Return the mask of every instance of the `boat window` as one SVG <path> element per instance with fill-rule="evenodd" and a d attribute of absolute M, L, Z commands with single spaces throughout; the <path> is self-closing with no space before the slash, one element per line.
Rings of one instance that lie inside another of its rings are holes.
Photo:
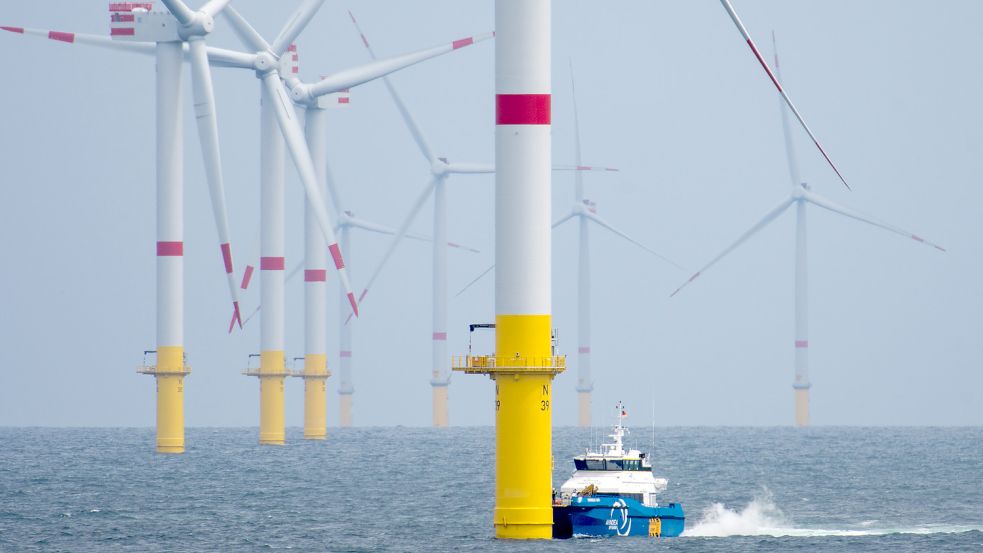
<path fill-rule="evenodd" d="M 586 466 L 586 470 L 594 470 L 601 471 L 605 470 L 604 460 L 587 459 L 585 462 Z"/>
<path fill-rule="evenodd" d="M 607 470 L 612 471 L 616 471 L 627 470 L 623 466 L 623 460 L 615 460 L 607 460 Z"/>
<path fill-rule="evenodd" d="M 608 497 L 621 498 L 632 499 L 641 503 L 643 502 L 643 494 L 639 493 L 604 493 L 600 494 L 595 494 L 599 497 Z"/>

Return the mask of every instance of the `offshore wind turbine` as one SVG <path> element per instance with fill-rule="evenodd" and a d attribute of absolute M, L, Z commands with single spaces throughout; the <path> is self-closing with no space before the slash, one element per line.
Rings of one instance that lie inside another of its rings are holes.
<path fill-rule="evenodd" d="M 379 265 L 358 298 L 362 301 L 427 199 L 433 194 L 434 206 L 433 226 L 432 367 L 430 384 L 432 389 L 432 424 L 436 427 L 445 427 L 449 425 L 448 402 L 448 387 L 450 379 L 450 359 L 447 349 L 447 304 L 448 300 L 447 279 L 447 253 L 443 245 L 447 243 L 447 214 L 446 181 L 453 174 L 481 174 L 494 173 L 495 165 L 484 163 L 452 162 L 436 154 L 390 80 L 383 76 L 384 82 L 401 116 L 423 156 L 429 165 L 430 179 L 427 185 L 417 198 Z M 455 49 L 493 38 L 494 32 L 455 41 L 451 46 Z M 364 45 L 373 60 L 378 58 L 353 14 L 348 12 L 361 37 Z"/>
<path fill-rule="evenodd" d="M 572 219 L 576 219 L 579 224 L 578 265 L 578 355 L 577 359 L 578 375 L 577 385 L 578 401 L 578 426 L 583 427 L 591 427 L 591 396 L 593 389 L 593 382 L 591 376 L 591 353 L 590 256 L 589 233 L 590 224 L 595 224 L 606 229 L 625 240 L 676 267 L 682 269 L 679 265 L 632 238 L 597 215 L 595 203 L 585 197 L 583 171 L 574 171 L 575 188 L 574 192 L 575 200 L 570 212 L 555 222 L 551 227 L 555 228 Z M 574 111 L 574 132 L 576 165 L 583 168 L 581 139 L 572 61 L 570 65 L 572 95 Z"/>
<path fill-rule="evenodd" d="M 318 190 L 329 192 L 336 219 L 341 220 L 340 229 L 346 233 L 349 228 L 355 226 L 385 233 L 390 230 L 355 218 L 349 213 L 340 211 L 340 201 L 328 168 L 327 122 L 328 108 L 347 104 L 347 92 L 350 87 L 459 49 L 484 39 L 480 37 L 470 37 L 449 43 L 381 60 L 326 77 L 315 83 L 304 83 L 292 72 L 283 77 L 284 84 L 289 88 L 292 100 L 304 109 L 305 137 L 316 172 Z M 338 246 L 326 246 L 318 231 L 315 207 L 309 196 L 305 208 L 305 344 L 304 369 L 299 376 L 305 379 L 305 439 L 323 439 L 326 433 L 326 400 L 325 381 L 329 374 L 327 370 L 327 313 L 325 308 L 327 296 L 326 278 L 327 250 Z M 229 8 L 226 15 L 240 39 L 249 47 L 261 52 L 275 50 L 235 9 Z M 351 423 L 350 345 L 347 360 L 342 361 L 342 420 Z M 307 2 L 292 22 L 298 24 L 311 18 L 324 1 Z M 344 300 L 355 306 L 354 296 L 344 287 Z M 350 342 L 350 331 L 342 326 L 342 342 Z"/>
<path fill-rule="evenodd" d="M 712 266 L 773 221 L 794 204 L 796 213 L 795 268 L 795 340 L 794 383 L 794 423 L 801 428 L 810 424 L 809 404 L 809 390 L 811 386 L 808 369 L 808 351 L 809 347 L 808 326 L 807 205 L 811 204 L 827 210 L 895 233 L 945 252 L 944 248 L 898 227 L 882 222 L 844 206 L 839 205 L 812 191 L 810 186 L 801 180 L 793 144 L 786 105 L 780 99 L 779 104 L 790 179 L 792 186 L 790 194 L 764 217 L 697 272 L 685 283 L 673 292 L 673 296 Z M 776 47 L 775 58 L 775 71 L 776 81 L 780 82 L 779 62 Z"/>
<path fill-rule="evenodd" d="M 141 367 L 140 372 L 155 376 L 157 381 L 157 451 L 163 453 L 183 453 L 184 447 L 183 379 L 191 370 L 185 365 L 183 341 L 183 145 L 181 109 L 182 64 L 186 56 L 191 60 L 192 84 L 198 130 L 212 206 L 233 305 L 232 326 L 241 321 L 238 295 L 235 284 L 231 246 L 228 229 L 213 90 L 208 58 L 224 59 L 223 51 L 206 47 L 205 39 L 214 27 L 214 18 L 227 4 L 229 0 L 210 0 L 198 12 L 186 8 L 171 13 L 151 11 L 153 2 L 115 2 L 110 4 L 111 22 L 110 37 L 5 26 L 1 29 L 14 33 L 35 35 L 70 44 L 89 44 L 106 48 L 155 55 L 157 63 L 156 81 L 157 279 L 157 365 Z"/>

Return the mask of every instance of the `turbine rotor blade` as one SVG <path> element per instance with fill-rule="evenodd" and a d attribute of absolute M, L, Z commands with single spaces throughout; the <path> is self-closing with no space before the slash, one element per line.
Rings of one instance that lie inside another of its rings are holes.
<path fill-rule="evenodd" d="M 492 265 L 485 270 L 455 294 L 455 297 L 458 297 L 488 274 L 496 267 L 493 263 Z"/>
<path fill-rule="evenodd" d="M 804 196 L 807 201 L 817 206 L 838 214 L 881 228 L 932 247 L 943 252 L 948 251 L 943 247 L 899 227 L 885 223 L 847 207 L 835 203 L 821 196 L 810 191 L 805 191 Z"/>
<path fill-rule="evenodd" d="M 496 169 L 494 164 L 486 163 L 456 162 L 447 163 L 446 172 L 448 173 L 463 174 L 488 174 L 495 173 Z"/>
<path fill-rule="evenodd" d="M 581 173 L 584 172 L 620 172 L 620 169 L 612 167 L 585 165 L 573 165 L 555 164 L 551 167 L 553 171 L 568 171 Z"/>
<path fill-rule="evenodd" d="M 204 38 L 196 37 L 188 41 L 191 60 L 194 107 L 207 182 L 230 293 L 234 308 L 233 317 L 233 324 L 237 323 L 242 327 L 242 321 L 239 306 L 239 300 L 235 277 L 225 196 L 213 86 L 208 61 Z"/>
<path fill-rule="evenodd" d="M 551 228 L 555 229 L 556 228 L 572 218 L 576 216 L 579 216 L 579 212 L 573 211 L 561 218 L 552 224 Z"/>
<path fill-rule="evenodd" d="M 432 165 L 437 161 L 437 159 L 418 125 L 406 107 L 398 93 L 388 77 L 383 77 L 384 83 L 421 152 L 428 162 Z M 349 14 L 357 30 L 361 36 L 362 41 L 370 56 L 374 60 L 378 60 L 366 37 L 359 25 L 353 14 L 349 10 Z"/>
<path fill-rule="evenodd" d="M 256 52 L 267 51 L 271 49 L 269 44 L 242 16 L 234 7 L 228 6 L 222 13 L 230 24 L 233 30 L 240 40 L 245 45 Z"/>
<path fill-rule="evenodd" d="M 347 69 L 329 76 L 322 80 L 310 86 L 310 94 L 315 97 L 351 88 L 360 84 L 386 76 L 394 72 L 493 37 L 494 33 L 486 33 L 444 44 L 439 46 L 380 60 L 354 68 Z"/>
<path fill-rule="evenodd" d="M 297 115 L 277 71 L 273 70 L 262 76 L 262 81 L 267 94 L 267 99 L 271 102 L 284 139 L 304 186 L 307 198 L 323 234 L 339 275 L 340 282 L 348 297 L 354 315 L 358 317 L 358 303 L 355 298 L 339 246 L 335 236 L 333 224 L 320 191 L 313 161 L 307 146 L 304 134 L 297 119 Z"/>
<path fill-rule="evenodd" d="M 324 0 L 306 0 L 295 12 L 291 18 L 284 26 L 277 37 L 271 45 L 271 51 L 277 56 L 282 56 L 306 27 L 324 3 Z"/>
<path fill-rule="evenodd" d="M 720 260 L 731 252 L 771 222 L 785 211 L 796 200 L 792 197 L 789 197 L 784 200 L 776 207 L 771 210 L 760 220 L 730 245 L 695 273 L 684 283 L 675 290 L 670 296 L 674 296 Z"/>
<path fill-rule="evenodd" d="M 195 12 L 190 9 L 186 4 L 180 0 L 161 0 L 161 1 L 182 25 L 187 25 L 195 20 Z"/>
<path fill-rule="evenodd" d="M 17 34 L 37 36 L 60 42 L 71 44 L 84 44 L 114 50 L 133 52 L 148 55 L 154 55 L 156 51 L 156 44 L 151 42 L 134 42 L 114 40 L 107 36 L 69 32 L 64 32 L 41 29 L 7 26 L 0 26 L 0 30 Z"/>
<path fill-rule="evenodd" d="M 825 159 L 847 189 L 851 188 L 832 161 L 812 131 L 805 122 L 803 118 L 781 85 L 778 79 L 769 67 L 767 63 L 761 55 L 743 23 L 735 11 L 729 0 L 720 0 L 726 10 L 742 35 L 760 64 L 778 90 L 788 107 L 796 117 L 800 124 L 810 137 Z"/>
<path fill-rule="evenodd" d="M 225 9 L 231 0 L 211 0 L 201 7 L 199 11 L 213 18 Z"/>
<path fill-rule="evenodd" d="M 779 106 L 781 114 L 783 133 L 785 144 L 789 171 L 793 186 L 800 186 L 802 182 L 795 153 L 792 135 L 789 125 L 787 107 L 779 96 Z M 781 81 L 781 72 L 774 30 L 772 36 L 774 55 L 776 77 Z"/>
<path fill-rule="evenodd" d="M 603 219 L 590 211 L 583 211 L 580 215 L 605 228 L 615 234 L 668 263 L 683 271 L 687 271 L 682 266 L 650 248 L 621 231 L 611 225 Z"/>
<path fill-rule="evenodd" d="M 396 248 L 404 236 L 408 233 L 408 229 L 419 213 L 427 199 L 431 194 L 436 186 L 440 177 L 432 177 L 427 185 L 418 196 L 409 212 L 397 231 L 382 259 L 375 269 L 358 299 L 360 303 L 364 299 L 374 283 L 381 273 L 383 268 L 392 256 Z M 350 321 L 350 316 L 346 322 Z"/>

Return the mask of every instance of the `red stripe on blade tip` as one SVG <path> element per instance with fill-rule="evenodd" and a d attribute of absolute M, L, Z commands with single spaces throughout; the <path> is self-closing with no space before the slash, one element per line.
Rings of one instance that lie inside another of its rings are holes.
<path fill-rule="evenodd" d="M 68 43 L 74 43 L 75 39 L 75 34 L 73 33 L 50 31 L 48 34 L 48 38 L 52 40 L 60 41 Z"/>
<path fill-rule="evenodd" d="M 496 125 L 551 125 L 551 94 L 497 94 L 496 99 Z"/>
<path fill-rule="evenodd" d="M 456 50 L 457 49 L 467 46 L 472 45 L 474 41 L 473 37 L 470 37 L 462 39 L 456 40 L 452 43 L 452 49 Z"/>
<path fill-rule="evenodd" d="M 260 263 L 260 270 L 284 270 L 285 266 L 285 257 L 262 257 Z"/>
<path fill-rule="evenodd" d="M 233 265 L 232 261 L 231 248 L 229 243 L 225 243 L 220 246 L 222 254 L 225 267 L 226 273 L 229 274 L 233 272 Z"/>
<path fill-rule="evenodd" d="M 341 252 L 339 247 L 337 243 L 331 244 L 328 248 L 335 264 L 336 268 L 339 270 L 345 267 Z"/>
<path fill-rule="evenodd" d="M 347 295 L 355 317 L 357 317 L 359 313 L 358 308 L 358 304 L 356 301 L 353 293 L 348 293 Z"/>
<path fill-rule="evenodd" d="M 248 288 L 254 269 L 254 267 L 248 264 L 245 269 L 241 285 L 241 289 L 245 290 Z"/>
<path fill-rule="evenodd" d="M 23 34 L 25 29 L 18 27 L 0 26 L 0 29 L 11 32 Z"/>
<path fill-rule="evenodd" d="M 158 241 L 156 246 L 157 250 L 157 256 L 183 256 L 183 242 L 177 241 Z"/>

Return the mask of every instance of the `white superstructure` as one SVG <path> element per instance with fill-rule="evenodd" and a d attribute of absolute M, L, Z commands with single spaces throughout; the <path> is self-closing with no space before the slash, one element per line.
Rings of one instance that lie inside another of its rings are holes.
<path fill-rule="evenodd" d="M 560 502 L 567 503 L 572 497 L 585 496 L 615 496 L 635 499 L 646 506 L 653 507 L 657 506 L 656 495 L 666 489 L 668 481 L 664 478 L 658 478 L 653 475 L 650 461 L 646 454 L 636 449 L 624 450 L 623 439 L 629 430 L 622 424 L 627 415 L 623 406 L 618 404 L 618 420 L 609 436 L 613 441 L 601 445 L 601 450 L 596 452 L 588 450 L 582 455 L 573 458 L 576 468 L 571 477 L 560 487 Z"/>

